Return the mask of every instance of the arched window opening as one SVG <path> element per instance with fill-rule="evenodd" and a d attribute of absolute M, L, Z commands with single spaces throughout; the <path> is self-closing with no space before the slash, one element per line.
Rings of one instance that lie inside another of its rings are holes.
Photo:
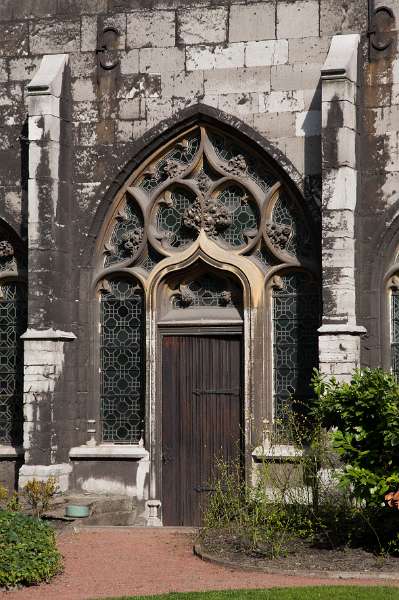
<path fill-rule="evenodd" d="M 320 324 L 320 298 L 319 287 L 312 277 L 304 272 L 296 271 L 284 273 L 281 277 L 275 276 L 273 283 L 273 350 L 274 384 L 274 414 L 276 421 L 284 421 L 292 399 L 305 403 L 311 396 L 310 382 L 313 368 L 318 368 L 318 337 L 317 330 Z"/>
<path fill-rule="evenodd" d="M 256 313 L 261 320 L 259 338 L 270 333 L 270 320 L 274 328 L 263 358 L 268 367 L 263 370 L 274 374 L 266 382 L 269 406 L 273 403 L 276 417 L 291 396 L 304 400 L 310 396 L 309 384 L 312 368 L 317 366 L 317 334 L 321 308 L 319 283 L 311 274 L 320 271 L 320 246 L 316 220 L 317 206 L 307 207 L 317 197 L 306 201 L 287 184 L 276 166 L 252 144 L 214 126 L 202 123 L 192 126 L 158 150 L 130 175 L 116 197 L 99 241 L 97 269 L 111 288 L 116 285 L 114 277 L 106 279 L 111 270 L 120 269 L 143 282 L 143 288 L 133 283 L 136 311 L 140 312 L 140 323 L 145 321 L 144 296 L 153 282 L 151 277 L 155 268 L 170 267 L 172 258 L 177 271 L 160 282 L 153 311 L 158 324 L 168 326 L 204 319 L 214 327 L 218 320 L 244 327 L 246 309 L 240 285 L 227 272 L 226 253 L 242 265 L 242 272 L 255 270 L 257 285 L 265 289 L 254 291 L 253 298 L 265 298 L 266 305 Z M 115 314 L 120 302 L 129 313 L 131 299 L 113 290 L 101 294 L 101 416 L 103 423 L 103 442 L 139 443 L 144 421 L 144 330 L 142 324 L 133 329 L 131 324 L 116 325 Z M 181 271 L 177 267 L 179 254 L 186 260 L 200 235 L 206 237 L 206 245 L 201 247 L 211 258 L 212 267 L 197 264 Z M 134 336 L 141 353 L 133 355 L 122 365 L 118 358 L 130 349 L 124 342 L 122 350 L 108 341 L 108 317 L 123 337 Z M 135 402 L 125 400 L 134 382 Z M 255 360 L 251 368 L 262 370 L 262 360 Z M 127 365 L 136 360 L 134 378 Z M 270 279 L 278 282 L 270 295 Z"/>
<path fill-rule="evenodd" d="M 108 279 L 103 283 L 100 297 L 101 315 L 100 365 L 101 377 L 101 408 L 102 442 L 141 444 L 143 439 L 144 424 L 145 373 L 144 361 L 145 315 L 143 289 L 134 279 L 119 276 Z"/>

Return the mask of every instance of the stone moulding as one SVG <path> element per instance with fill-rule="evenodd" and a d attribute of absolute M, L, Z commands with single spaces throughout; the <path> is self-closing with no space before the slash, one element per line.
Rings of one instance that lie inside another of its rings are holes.
<path fill-rule="evenodd" d="M 106 458 L 117 459 L 137 459 L 148 458 L 149 454 L 145 448 L 137 446 L 128 445 L 124 446 L 120 445 L 104 445 L 106 444 L 92 447 L 85 445 L 71 448 L 69 452 L 69 458 L 73 460 L 84 459 L 92 459 L 96 460 Z"/>
<path fill-rule="evenodd" d="M 332 39 L 329 51 L 325 62 L 321 70 L 321 75 L 322 79 L 348 79 L 356 83 L 357 81 L 357 55 L 360 38 L 359 34 L 352 34 L 348 35 L 335 35 Z"/>
<path fill-rule="evenodd" d="M 64 70 L 69 58 L 67 54 L 58 54 L 54 55 L 47 55 L 43 56 L 39 69 L 36 73 L 33 78 L 27 86 L 28 95 L 51 95 L 60 98 L 61 96 Z"/>

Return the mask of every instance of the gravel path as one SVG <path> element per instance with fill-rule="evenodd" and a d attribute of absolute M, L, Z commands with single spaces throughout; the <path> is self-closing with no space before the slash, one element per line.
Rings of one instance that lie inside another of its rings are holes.
<path fill-rule="evenodd" d="M 65 559 L 65 572 L 50 583 L 17 591 L 0 592 L 0 600 L 87 600 L 128 595 L 154 594 L 175 591 L 199 591 L 203 590 L 253 588 L 326 584 L 376 583 L 383 586 L 383 582 L 300 578 L 232 570 L 202 561 L 192 554 L 192 536 L 185 532 L 167 529 L 115 529 L 109 528 L 62 532 L 58 538 L 59 547 Z"/>

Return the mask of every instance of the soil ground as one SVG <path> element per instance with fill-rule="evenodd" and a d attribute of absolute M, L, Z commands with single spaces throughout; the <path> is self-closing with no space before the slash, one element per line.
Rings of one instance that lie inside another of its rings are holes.
<path fill-rule="evenodd" d="M 186 532 L 166 528 L 152 529 L 95 528 L 78 530 L 68 529 L 58 534 L 58 544 L 65 561 L 65 571 L 48 584 L 7 592 L 0 592 L 0 600 L 84 600 L 131 595 L 157 594 L 175 591 L 194 591 L 226 589 L 263 588 L 312 585 L 353 584 L 399 585 L 399 581 L 386 583 L 379 580 L 337 580 L 318 578 L 310 578 L 249 572 L 230 569 L 202 561 L 193 555 L 193 535 Z"/>
<path fill-rule="evenodd" d="M 257 555 L 249 555 L 236 551 L 234 547 L 234 540 L 228 540 L 223 536 L 216 535 L 212 538 L 207 540 L 201 545 L 204 551 L 218 560 L 222 560 L 242 567 L 274 570 L 278 569 L 285 570 L 312 572 L 316 571 L 327 572 L 359 572 L 365 576 L 370 572 L 377 572 L 382 575 L 385 573 L 391 575 L 396 573 L 399 581 L 399 557 L 389 556 L 379 556 L 359 548 L 350 548 L 346 547 L 335 549 L 310 544 L 300 540 L 295 540 L 288 547 L 287 554 L 276 559 L 272 559 Z"/>

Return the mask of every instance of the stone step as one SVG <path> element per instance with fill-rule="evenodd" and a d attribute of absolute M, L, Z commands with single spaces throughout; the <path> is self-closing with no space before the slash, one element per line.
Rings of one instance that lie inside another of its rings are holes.
<path fill-rule="evenodd" d="M 75 520 L 75 524 L 77 521 L 86 527 L 87 526 L 133 526 L 136 521 L 137 510 L 130 510 L 126 511 L 104 513 L 96 514 L 85 518 Z"/>

